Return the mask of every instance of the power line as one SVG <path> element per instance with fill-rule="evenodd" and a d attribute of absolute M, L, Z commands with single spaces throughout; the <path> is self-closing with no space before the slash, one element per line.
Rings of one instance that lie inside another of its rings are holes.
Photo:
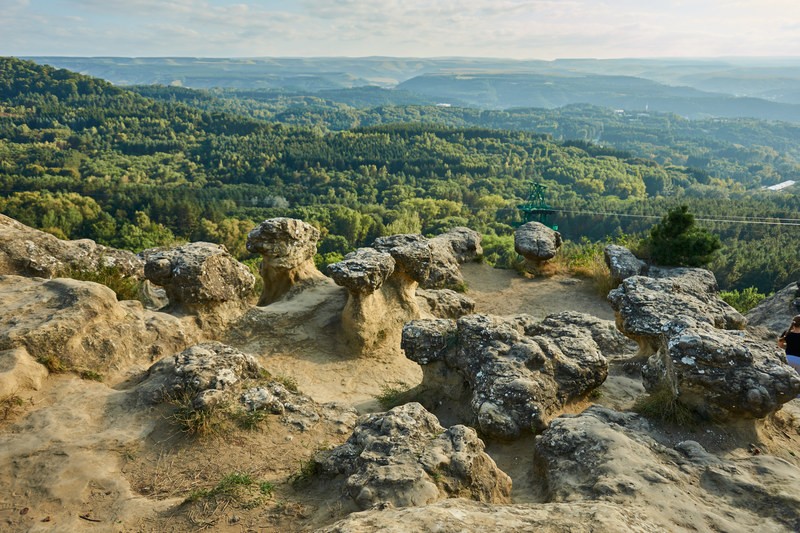
<path fill-rule="evenodd" d="M 694 221 L 710 222 L 733 223 L 761 225 L 782 226 L 800 226 L 800 219 L 769 217 L 755 217 L 731 216 L 724 218 L 715 218 L 703 216 L 695 216 Z M 664 217 L 656 215 L 645 215 L 607 212 L 574 210 L 551 208 L 552 211 L 563 213 L 586 215 L 630 218 L 651 219 L 660 220 Z"/>

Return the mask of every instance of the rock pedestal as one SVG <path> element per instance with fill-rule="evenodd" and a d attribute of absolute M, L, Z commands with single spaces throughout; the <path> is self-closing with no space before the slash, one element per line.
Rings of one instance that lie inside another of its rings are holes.
<path fill-rule="evenodd" d="M 320 232 L 315 227 L 300 220 L 287 218 L 272 218 L 264 221 L 249 233 L 246 245 L 248 251 L 262 255 L 262 262 L 260 271 L 264 284 L 263 290 L 258 302 L 259 306 L 268 305 L 302 289 L 306 285 L 324 279 L 324 275 L 318 271 L 313 261 Z"/>

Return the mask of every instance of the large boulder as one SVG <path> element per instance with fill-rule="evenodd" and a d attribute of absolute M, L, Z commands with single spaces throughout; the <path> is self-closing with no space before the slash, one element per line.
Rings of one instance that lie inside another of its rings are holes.
<path fill-rule="evenodd" d="M 192 346 L 177 354 L 163 358 L 149 368 L 143 381 L 137 386 L 136 393 L 143 404 L 171 403 L 184 409 L 188 418 L 195 416 L 199 418 L 213 411 L 219 418 L 240 419 L 248 414 L 262 412 L 267 415 L 277 415 L 282 422 L 302 431 L 307 431 L 319 423 L 322 418 L 337 425 L 336 433 L 342 434 L 351 430 L 358 416 L 354 409 L 332 403 L 321 405 L 270 375 L 254 357 L 217 341 Z"/>
<path fill-rule="evenodd" d="M 417 289 L 416 293 L 417 299 L 428 313 L 438 318 L 449 318 L 456 319 L 462 316 L 473 313 L 476 305 L 474 300 L 465 295 L 449 289 L 432 290 L 422 289 Z"/>
<path fill-rule="evenodd" d="M 84 270 L 97 271 L 105 267 L 116 267 L 123 275 L 142 279 L 144 262 L 131 252 L 112 248 L 100 245 L 89 239 L 73 240 L 62 240 L 52 235 L 30 227 L 0 213 L 0 275 L 5 274 L 50 278 L 62 276 L 69 271 L 80 271 Z"/>
<path fill-rule="evenodd" d="M 251 293 L 256 280 L 247 267 L 233 258 L 223 246 L 205 242 L 196 242 L 164 250 L 153 250 L 146 252 L 145 275 L 149 281 L 163 287 L 173 309 L 201 315 L 217 312 L 218 308 L 228 309 L 248 307 L 247 297 Z"/>
<path fill-rule="evenodd" d="M 660 351 L 650 357 L 642 372 L 645 388 L 649 391 L 665 386 L 678 402 L 714 420 L 723 421 L 763 418 L 781 408 L 783 404 L 794 399 L 800 392 L 800 375 L 778 357 L 774 343 L 754 340 L 744 331 L 729 331 L 718 329 L 707 323 L 683 317 L 665 325 Z"/>
<path fill-rule="evenodd" d="M 774 339 L 782 332 L 788 328 L 794 316 L 800 313 L 800 289 L 797 282 L 793 282 L 769 297 L 764 299 L 761 303 L 746 313 L 748 326 L 768 329 L 767 335 Z"/>
<path fill-rule="evenodd" d="M 484 502 L 505 503 L 510 501 L 511 479 L 496 466 L 494 462 L 484 451 L 484 445 L 472 428 L 459 425 L 446 429 L 439 424 L 437 418 L 417 403 L 409 403 L 386 412 L 368 415 L 362 419 L 346 443 L 316 457 L 317 469 L 325 476 L 344 476 L 343 494 L 361 509 L 367 509 L 379 504 L 390 504 L 394 507 L 423 506 L 444 498 L 460 497 Z"/>
<path fill-rule="evenodd" d="M 615 312 L 617 325 L 624 334 L 637 342 L 640 348 L 640 356 L 644 357 L 653 354 L 660 345 L 662 331 L 665 325 L 676 317 L 687 316 L 723 329 L 744 329 L 747 320 L 737 311 L 719 297 L 716 281 L 712 273 L 704 269 L 681 268 L 665 270 L 655 269 L 655 274 L 661 277 L 635 276 L 625 279 L 619 287 L 610 291 L 608 298 Z"/>
<path fill-rule="evenodd" d="M 530 316 L 500 317 L 470 314 L 455 321 L 444 319 L 411 321 L 403 327 L 402 345 L 407 357 L 423 366 L 423 388 L 446 397 L 451 384 L 442 382 L 442 375 L 454 383 L 466 383 L 471 416 L 465 423 L 474 424 L 486 435 L 502 438 L 517 438 L 525 431 L 539 432 L 546 426 L 547 420 L 569 401 L 582 397 L 603 383 L 607 376 L 608 363 L 590 332 L 580 328 L 568 319 L 561 320 L 551 316 L 549 323 L 539 323 Z"/>
<path fill-rule="evenodd" d="M 280 217 L 266 220 L 249 232 L 246 245 L 248 251 L 262 255 L 261 272 L 264 284 L 263 290 L 258 302 L 258 306 L 264 306 L 301 291 L 306 286 L 324 279 L 324 275 L 318 271 L 313 261 L 320 235 L 317 228 L 300 220 Z"/>
<path fill-rule="evenodd" d="M 459 289 L 464 286 L 464 280 L 460 268 L 460 264 L 473 260 L 483 253 L 481 245 L 481 235 L 476 231 L 463 227 L 456 227 L 429 240 L 432 253 L 432 267 L 427 279 L 420 282 L 421 287 L 428 289 L 437 289 L 444 288 Z"/>
<path fill-rule="evenodd" d="M 634 276 L 646 274 L 647 266 L 645 262 L 639 259 L 625 247 L 611 244 L 604 247 L 604 259 L 610 271 L 612 279 L 615 285 L 619 285 L 624 279 Z"/>
<path fill-rule="evenodd" d="M 21 355 L 13 348 L 23 348 L 35 360 L 45 364 L 50 370 L 86 369 L 101 373 L 121 371 L 135 363 L 149 362 L 154 357 L 179 350 L 200 337 L 200 333 L 193 324 L 170 315 L 146 310 L 139 301 L 118 301 L 112 290 L 100 284 L 64 278 L 50 280 L 12 276 L 0 276 L 0 351 L 3 360 L 0 367 L 19 364 Z"/>
<path fill-rule="evenodd" d="M 522 225 L 516 229 L 514 237 L 515 247 L 515 251 L 522 256 L 528 261 L 534 264 L 539 264 L 553 258 L 562 244 L 562 241 L 560 233 L 539 222 L 532 221 Z"/>
<path fill-rule="evenodd" d="M 564 415 L 552 421 L 548 430 L 536 437 L 534 462 L 546 485 L 543 489 L 551 503 L 587 504 L 598 500 L 635 512 L 661 525 L 653 530 L 674 531 L 797 531 L 800 526 L 800 496 L 794 491 L 786 492 L 786 487 L 795 487 L 800 481 L 800 469 L 786 461 L 767 455 L 746 456 L 735 459 L 722 459 L 708 452 L 697 441 L 685 440 L 671 447 L 653 439 L 659 433 L 642 417 L 633 413 L 622 413 L 598 406 L 592 406 L 578 415 Z"/>

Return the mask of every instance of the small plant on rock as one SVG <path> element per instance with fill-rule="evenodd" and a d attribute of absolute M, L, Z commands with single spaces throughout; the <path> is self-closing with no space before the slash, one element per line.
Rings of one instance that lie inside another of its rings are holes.
<path fill-rule="evenodd" d="M 388 410 L 411 401 L 409 394 L 412 388 L 407 383 L 397 381 L 388 382 L 381 386 L 381 393 L 375 396 L 375 397 L 382 409 Z"/>
<path fill-rule="evenodd" d="M 684 427 L 694 427 L 698 425 L 701 419 L 700 414 L 682 404 L 675 395 L 667 382 L 662 382 L 659 386 L 650 391 L 649 395 L 643 395 L 636 400 L 632 409 L 645 417 L 654 419 Z"/>
<path fill-rule="evenodd" d="M 20 408 L 24 402 L 22 398 L 15 394 L 9 394 L 4 396 L 0 397 L 0 421 L 5 421 L 16 415 Z"/>
<path fill-rule="evenodd" d="M 201 437 L 217 433 L 223 425 L 222 406 L 218 405 L 210 406 L 198 409 L 194 405 L 194 391 L 182 391 L 166 399 L 175 409 L 167 418 L 185 433 L 190 436 L 196 436 Z"/>

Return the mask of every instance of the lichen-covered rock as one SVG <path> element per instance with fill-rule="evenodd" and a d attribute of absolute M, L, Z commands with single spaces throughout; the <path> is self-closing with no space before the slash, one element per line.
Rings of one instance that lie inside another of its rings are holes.
<path fill-rule="evenodd" d="M 546 484 L 545 490 L 552 503 L 588 504 L 593 501 L 603 501 L 628 510 L 638 510 L 659 524 L 657 530 L 696 531 L 700 526 L 710 531 L 796 531 L 800 525 L 800 495 L 786 493 L 785 486 L 796 486 L 800 478 L 800 470 L 786 461 L 770 456 L 760 455 L 732 460 L 721 459 L 707 451 L 697 442 L 684 440 L 671 449 L 652 438 L 656 432 L 644 418 L 632 413 L 622 413 L 598 406 L 592 406 L 578 415 L 564 415 L 552 421 L 549 428 L 536 438 L 534 461 Z"/>
<path fill-rule="evenodd" d="M 604 255 L 605 261 L 610 270 L 613 282 L 617 285 L 629 277 L 645 274 L 647 267 L 646 263 L 638 258 L 629 250 L 625 246 L 613 245 L 607 245 L 604 249 Z"/>
<path fill-rule="evenodd" d="M 448 245 L 451 252 L 458 263 L 463 263 L 474 260 L 484 252 L 481 246 L 482 237 L 478 232 L 466 227 L 454 227 L 446 232 L 436 236 L 431 239 L 435 245 L 441 242 Z"/>
<path fill-rule="evenodd" d="M 522 225 L 516 229 L 514 237 L 515 247 L 515 251 L 529 261 L 533 263 L 540 263 L 553 258 L 562 244 L 562 241 L 560 233 L 541 223 L 533 221 Z"/>
<path fill-rule="evenodd" d="M 395 266 L 395 260 L 389 253 L 381 252 L 371 248 L 361 248 L 346 255 L 342 261 L 328 265 L 328 273 L 338 285 L 345 287 L 355 296 L 368 295 L 379 289 L 394 270 Z"/>
<path fill-rule="evenodd" d="M 66 241 L 44 232 L 34 229 L 4 215 L 0 214 L 0 274 L 7 274 L 48 278 L 63 276 L 67 270 L 80 270 L 98 271 L 105 267 L 115 267 L 125 276 L 142 279 L 144 262 L 131 252 L 107 247 L 88 239 Z"/>
<path fill-rule="evenodd" d="M 173 356 L 162 359 L 150 367 L 147 374 L 147 379 L 139 389 L 141 398 L 147 403 L 156 404 L 182 394 L 190 394 L 195 409 L 205 409 L 217 404 L 231 394 L 235 385 L 243 380 L 259 378 L 263 370 L 254 358 L 231 347 L 217 342 L 194 345 Z"/>
<path fill-rule="evenodd" d="M 429 313 L 434 316 L 440 318 L 451 318 L 455 319 L 468 314 L 473 314 L 475 307 L 475 301 L 464 294 L 448 289 L 433 290 L 417 289 L 416 294 L 418 300 L 424 302 L 424 306 Z"/>
<path fill-rule="evenodd" d="M 636 351 L 636 344 L 620 332 L 613 321 L 601 319 L 589 314 L 569 311 L 549 315 L 539 322 L 533 321 L 524 325 L 526 335 L 532 336 L 544 334 L 554 337 L 568 337 L 575 334 L 575 328 L 589 335 L 597 345 L 604 357 L 624 356 Z"/>
<path fill-rule="evenodd" d="M 441 364 L 429 368 L 430 363 L 441 361 L 451 373 L 455 373 L 468 384 L 470 392 L 469 402 L 473 418 L 464 422 L 474 424 L 487 435 L 504 438 L 517 438 L 524 430 L 541 431 L 545 426 L 548 418 L 569 401 L 585 395 L 602 384 L 607 376 L 608 364 L 590 333 L 569 322 L 552 317 L 549 323 L 536 327 L 534 318 L 525 316 L 501 318 L 482 315 L 468 315 L 452 322 L 445 319 L 412 321 L 403 328 L 402 347 L 407 357 L 423 365 L 423 386 L 435 387 L 441 380 Z"/>
<path fill-rule="evenodd" d="M 676 317 L 687 316 L 723 329 L 744 329 L 747 319 L 719 297 L 716 282 L 711 272 L 701 269 L 681 268 L 661 271 L 656 274 L 662 277 L 635 276 L 625 279 L 620 286 L 610 292 L 608 298 L 615 312 L 617 325 L 622 332 L 639 344 L 641 356 L 649 356 L 659 348 L 662 331 L 665 325 Z"/>
<path fill-rule="evenodd" d="M 686 318 L 673 321 L 666 325 L 660 350 L 650 357 L 642 372 L 645 389 L 650 390 L 666 385 L 679 402 L 712 419 L 722 421 L 763 418 L 781 408 L 783 404 L 794 399 L 800 392 L 800 375 L 777 357 L 775 343 L 753 340 L 745 331 L 730 331 L 717 329 L 707 323 Z"/>
<path fill-rule="evenodd" d="M 193 324 L 170 315 L 145 310 L 139 301 L 118 301 L 112 290 L 100 284 L 64 278 L 50 280 L 12 276 L 0 276 L 0 351 L 23 346 L 36 361 L 46 362 L 51 368 L 69 368 L 87 369 L 103 373 L 120 370 L 138 362 L 151 361 L 152 357 L 182 349 L 200 337 L 200 333 Z"/>
<path fill-rule="evenodd" d="M 230 302 L 245 307 L 246 297 L 254 287 L 255 279 L 247 267 L 233 258 L 223 246 L 204 242 L 196 242 L 164 250 L 146 251 L 145 277 L 152 282 L 163 287 L 172 306 L 191 312 L 200 312 L 212 309 L 217 305 Z"/>
<path fill-rule="evenodd" d="M 298 292 L 310 283 L 315 283 L 323 279 L 324 275 L 316 269 L 313 260 L 320 234 L 317 228 L 300 220 L 280 217 L 266 220 L 249 232 L 246 246 L 248 251 L 262 255 L 261 274 L 264 281 L 264 287 L 258 303 L 259 306 L 267 305 Z"/>
<path fill-rule="evenodd" d="M 417 403 L 409 403 L 386 412 L 368 415 L 362 419 L 347 442 L 331 451 L 317 456 L 316 461 L 323 476 L 345 476 L 343 491 L 360 509 L 367 509 L 377 504 L 390 504 L 395 507 L 422 506 L 447 497 L 467 498 L 484 502 L 505 503 L 510 501 L 511 479 L 498 469 L 494 462 L 484 451 L 484 445 L 472 428 L 458 425 L 445 430 L 434 416 Z"/>
<path fill-rule="evenodd" d="M 402 273 L 415 282 L 420 283 L 427 279 L 431 272 L 433 258 L 430 243 L 425 237 L 417 234 L 400 234 L 377 238 L 371 247 L 380 252 L 389 253 L 395 261 L 395 270 Z"/>
<path fill-rule="evenodd" d="M 265 411 L 270 414 L 279 415 L 283 422 L 302 431 L 310 430 L 322 417 L 352 429 L 357 416 L 355 410 L 334 404 L 321 405 L 272 378 L 254 357 L 222 343 L 210 342 L 192 346 L 177 354 L 161 359 L 148 369 L 146 378 L 136 387 L 139 398 L 144 404 L 175 403 L 188 403 L 194 411 L 207 411 L 218 407 L 232 416 L 242 412 Z"/>
<path fill-rule="evenodd" d="M 765 328 L 769 330 L 769 334 L 774 340 L 782 332 L 788 328 L 794 316 L 800 313 L 800 289 L 797 282 L 793 282 L 771 296 L 765 299 L 754 308 L 747 312 L 746 317 L 749 326 Z"/>

